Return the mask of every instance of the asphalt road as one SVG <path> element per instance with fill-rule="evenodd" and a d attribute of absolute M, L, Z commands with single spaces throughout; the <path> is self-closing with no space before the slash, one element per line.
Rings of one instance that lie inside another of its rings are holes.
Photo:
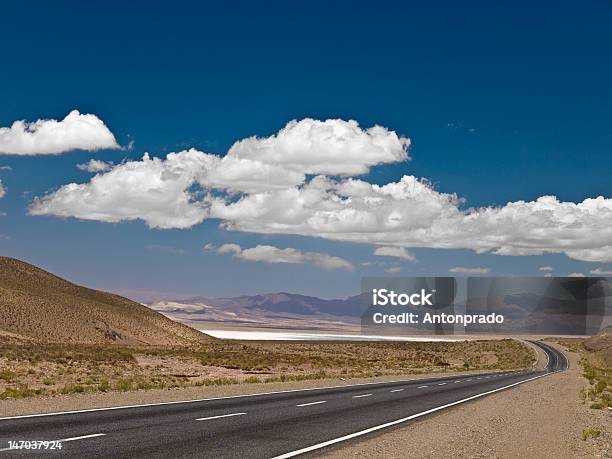
<path fill-rule="evenodd" d="M 401 380 L 392 382 L 343 386 L 172 403 L 19 417 L 0 418 L 0 457 L 24 457 L 57 455 L 74 458 L 258 458 L 291 457 L 300 454 L 316 455 L 322 448 L 398 425 L 443 409 L 530 381 L 567 368 L 568 362 L 564 355 L 550 346 L 537 342 L 547 355 L 548 363 L 544 371 L 468 374 L 460 376 Z M 31 450 L 7 450 L 10 440 L 61 440 L 62 450 L 38 452 Z"/>

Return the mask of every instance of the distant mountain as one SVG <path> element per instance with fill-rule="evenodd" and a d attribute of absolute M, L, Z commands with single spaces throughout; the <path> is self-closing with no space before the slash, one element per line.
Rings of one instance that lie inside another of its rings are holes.
<path fill-rule="evenodd" d="M 143 305 L 120 296 L 79 286 L 25 262 L 7 257 L 0 257 L 0 341 L 18 342 L 69 343 L 88 343 L 92 344 L 113 343 L 147 345 L 190 345 L 210 342 L 213 338 L 184 325 L 173 321 Z"/>
<path fill-rule="evenodd" d="M 160 301 L 149 304 L 151 308 L 175 320 L 197 327 L 205 328 L 206 324 L 243 325 L 258 327 L 270 327 L 304 329 L 339 329 L 349 326 L 357 326 L 361 312 L 360 294 L 344 299 L 334 299 L 328 300 L 315 297 L 284 292 L 274 293 L 224 298 L 209 298 L 201 296 L 170 301 Z"/>
<path fill-rule="evenodd" d="M 195 311 L 194 305 L 204 305 L 229 311 L 252 311 L 256 310 L 274 313 L 285 313 L 303 315 L 327 315 L 343 317 L 359 317 L 361 313 L 361 296 L 357 295 L 344 299 L 327 300 L 320 298 L 292 293 L 281 292 L 247 296 L 241 296 L 226 298 L 208 298 L 200 296 L 177 301 L 167 302 L 173 304 L 178 309 Z"/>
<path fill-rule="evenodd" d="M 324 314 L 338 316 L 359 317 L 361 312 L 360 295 L 353 296 L 346 299 L 335 299 L 327 300 L 312 296 L 308 296 L 283 292 L 244 296 L 224 298 L 215 298 L 195 297 L 179 301 L 175 303 L 190 304 L 205 304 L 211 306 L 224 308 L 228 310 L 240 309 L 253 310 L 259 310 L 277 313 L 287 313 L 303 315 L 317 315 Z"/>

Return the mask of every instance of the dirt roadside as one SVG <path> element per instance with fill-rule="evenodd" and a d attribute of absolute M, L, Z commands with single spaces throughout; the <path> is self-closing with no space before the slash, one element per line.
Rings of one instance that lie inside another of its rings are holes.
<path fill-rule="evenodd" d="M 328 451 L 323 457 L 331 459 L 360 458 L 517 458 L 612 458 L 612 413 L 608 410 L 592 410 L 580 398 L 580 391 L 586 386 L 578 360 L 579 356 L 564 349 L 570 360 L 570 370 L 530 382 L 500 393 L 444 411 L 420 421 Z M 595 429 L 601 432 L 599 438 L 583 440 L 583 432 L 587 429 Z"/>

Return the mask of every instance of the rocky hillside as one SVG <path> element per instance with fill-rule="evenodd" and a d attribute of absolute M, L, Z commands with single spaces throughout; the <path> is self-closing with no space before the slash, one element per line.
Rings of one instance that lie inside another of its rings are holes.
<path fill-rule="evenodd" d="M 48 343 L 111 343 L 137 345 L 174 345 L 179 346 L 203 344 L 213 339 L 191 328 L 173 321 L 142 305 L 117 295 L 78 286 L 34 266 L 16 259 L 0 257 L 0 341 L 22 342 L 29 341 Z"/>

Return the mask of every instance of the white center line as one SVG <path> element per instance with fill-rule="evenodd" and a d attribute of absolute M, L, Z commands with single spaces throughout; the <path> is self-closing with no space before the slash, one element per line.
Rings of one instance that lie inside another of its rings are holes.
<path fill-rule="evenodd" d="M 460 380 L 456 380 L 456 381 L 453 382 L 455 383 L 460 383 L 461 381 Z"/>
<path fill-rule="evenodd" d="M 55 442 L 60 443 L 73 441 L 99 437 L 107 435 L 103 433 L 99 433 L 97 434 L 91 434 L 82 436 L 66 438 L 65 439 L 55 440 Z M 20 449 L 18 448 L 9 448 L 11 447 L 7 448 L 0 449 L 0 452 L 10 451 L 16 449 Z"/>
<path fill-rule="evenodd" d="M 239 413 L 235 413 L 223 415 L 214 416 L 201 418 L 196 419 L 196 421 L 203 421 L 216 419 L 228 417 L 238 416 L 248 414 L 245 412 L 241 412 Z"/>
<path fill-rule="evenodd" d="M 492 390 L 474 395 L 473 396 L 430 409 L 416 414 L 379 425 L 357 432 L 353 433 L 317 444 L 276 456 L 271 459 L 288 459 L 296 456 L 351 439 L 365 435 L 385 428 L 403 423 L 444 409 L 453 406 L 457 405 L 491 394 L 546 376 L 546 374 L 527 379 Z"/>
<path fill-rule="evenodd" d="M 420 389 L 430 387 L 427 385 L 423 385 L 416 388 Z"/>
<path fill-rule="evenodd" d="M 400 392 L 404 390 L 405 389 L 393 389 L 395 390 L 390 390 L 390 392 Z"/>
<path fill-rule="evenodd" d="M 319 404 L 326 403 L 326 401 L 317 401 L 315 402 L 305 403 L 296 405 L 297 407 L 301 407 L 315 405 Z"/>
<path fill-rule="evenodd" d="M 442 386 L 448 384 L 444 382 L 442 383 L 437 384 L 438 386 Z"/>
<path fill-rule="evenodd" d="M 368 397 L 374 395 L 371 393 L 368 394 L 358 395 L 351 397 L 354 398 L 359 398 Z"/>

